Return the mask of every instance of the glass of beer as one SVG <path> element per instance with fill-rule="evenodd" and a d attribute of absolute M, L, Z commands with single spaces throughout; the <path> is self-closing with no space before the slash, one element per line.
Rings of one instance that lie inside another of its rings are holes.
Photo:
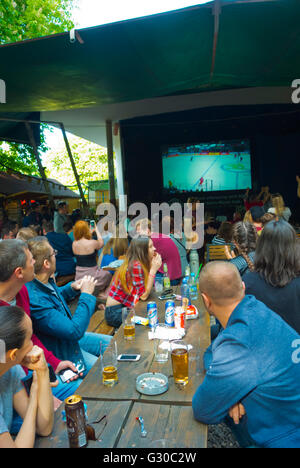
<path fill-rule="evenodd" d="M 124 339 L 130 341 L 134 339 L 135 337 L 135 323 L 134 319 L 135 317 L 135 313 L 134 309 L 130 308 L 123 308 L 122 311 L 122 319 L 124 334 Z"/>
<path fill-rule="evenodd" d="M 102 383 L 107 386 L 113 386 L 118 383 L 117 364 L 117 345 L 115 341 L 112 341 L 106 348 L 104 352 L 101 356 L 102 379 Z"/>
<path fill-rule="evenodd" d="M 188 353 L 188 345 L 180 340 L 171 341 L 171 355 L 172 365 L 174 380 L 175 384 L 182 386 L 188 385 L 188 362 L 189 358 Z"/>

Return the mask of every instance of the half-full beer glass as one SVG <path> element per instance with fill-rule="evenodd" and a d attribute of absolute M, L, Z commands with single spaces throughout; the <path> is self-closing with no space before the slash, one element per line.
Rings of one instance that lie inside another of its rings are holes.
<path fill-rule="evenodd" d="M 122 319 L 124 334 L 124 339 L 130 341 L 134 339 L 135 337 L 135 323 L 134 319 L 135 317 L 135 313 L 134 309 L 130 308 L 123 308 L 122 311 Z"/>
<path fill-rule="evenodd" d="M 118 383 L 117 364 L 117 346 L 115 341 L 112 341 L 106 348 L 104 352 L 101 356 L 102 379 L 102 383 L 107 386 L 113 386 Z"/>
<path fill-rule="evenodd" d="M 176 340 L 171 342 L 171 353 L 172 365 L 174 380 L 175 384 L 182 386 L 187 385 L 188 381 L 188 362 L 189 358 L 188 353 L 188 348 L 187 344 L 180 340 Z"/>

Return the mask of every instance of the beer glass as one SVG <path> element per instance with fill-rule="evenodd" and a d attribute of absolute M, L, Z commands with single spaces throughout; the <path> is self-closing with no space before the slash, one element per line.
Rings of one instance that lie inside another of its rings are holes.
<path fill-rule="evenodd" d="M 168 361 L 169 343 L 168 333 L 170 329 L 170 327 L 164 324 L 157 324 L 154 328 L 154 358 L 156 362 L 164 362 Z"/>
<path fill-rule="evenodd" d="M 180 340 L 171 341 L 171 355 L 172 365 L 174 380 L 175 384 L 182 386 L 188 385 L 188 362 L 189 358 L 188 353 L 188 348 L 187 344 Z"/>
<path fill-rule="evenodd" d="M 115 341 L 112 341 L 106 348 L 104 352 L 101 356 L 102 381 L 103 384 L 107 386 L 113 386 L 118 383 L 117 364 L 117 345 Z"/>
<path fill-rule="evenodd" d="M 130 308 L 122 308 L 122 319 L 124 335 L 124 339 L 130 341 L 134 339 L 135 337 L 135 323 L 134 319 L 135 317 L 135 313 L 134 309 Z"/>

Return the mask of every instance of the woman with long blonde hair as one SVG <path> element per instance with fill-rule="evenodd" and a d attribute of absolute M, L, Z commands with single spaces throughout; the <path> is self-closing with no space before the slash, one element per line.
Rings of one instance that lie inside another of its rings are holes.
<path fill-rule="evenodd" d="M 75 280 L 79 280 L 88 275 L 93 277 L 97 281 L 96 286 L 99 287 L 99 291 L 103 291 L 109 286 L 111 279 L 111 274 L 108 272 L 101 269 L 97 266 L 97 260 L 98 250 L 102 248 L 104 244 L 100 233 L 97 228 L 91 230 L 87 222 L 81 220 L 76 222 L 73 231 L 74 237 L 74 241 L 72 245 L 73 252 L 76 258 L 76 269 Z M 97 236 L 97 240 L 93 239 L 92 235 L 94 231 Z"/>
<path fill-rule="evenodd" d="M 151 238 L 146 236 L 139 236 L 132 239 L 123 263 L 114 276 L 110 287 L 106 304 L 105 317 L 108 324 L 117 328 L 122 324 L 122 308 L 125 307 L 133 308 L 139 300 L 147 300 L 152 288 L 156 274 L 162 263 L 161 257 L 156 251 Z"/>
<path fill-rule="evenodd" d="M 268 212 L 276 215 L 277 219 L 283 218 L 284 220 L 288 222 L 291 215 L 291 211 L 290 208 L 286 207 L 282 196 L 278 193 L 271 195 L 271 197 L 272 207 L 268 209 Z"/>

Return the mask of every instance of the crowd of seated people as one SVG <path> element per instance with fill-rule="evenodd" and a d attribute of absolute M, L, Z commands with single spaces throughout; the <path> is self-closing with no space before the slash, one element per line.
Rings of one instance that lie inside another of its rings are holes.
<path fill-rule="evenodd" d="M 189 261 L 189 249 L 183 232 L 175 232 L 173 217 L 163 217 L 155 228 L 149 220 L 139 221 L 133 229 L 129 221 L 124 225 L 131 234 L 124 238 L 120 233 L 119 227 L 101 232 L 81 218 L 77 210 L 73 217 L 67 215 L 67 204 L 61 203 L 55 217 L 38 216 L 40 205 L 33 205 L 21 227 L 15 222 L 7 221 L 2 227 L 0 249 L 0 338 L 7 342 L 6 364 L 0 363 L 0 447 L 33 447 L 36 434 L 49 435 L 53 425 L 53 411 L 67 397 L 73 394 L 110 341 L 112 336 L 87 333 L 90 320 L 96 308 L 95 287 L 104 293 L 106 322 L 116 329 L 122 324 L 122 307 L 133 307 L 140 301 L 147 301 L 156 278 L 163 275 L 166 263 L 172 286 L 180 284 Z M 279 194 L 272 194 L 266 186 L 258 195 L 247 192 L 245 203 L 246 214 L 236 209 L 233 216 L 217 216 L 212 212 L 205 212 L 204 229 L 204 244 L 231 245 L 225 249 L 227 261 L 210 261 L 202 268 L 199 278 L 199 290 L 207 310 L 218 322 L 211 334 L 212 344 L 206 351 L 204 359 L 206 374 L 193 399 L 194 418 L 207 424 L 225 422 L 232 430 L 241 446 L 299 446 L 300 370 L 291 360 L 291 343 L 299 340 L 300 268 L 300 241 L 290 221 L 292 214 Z M 28 397 L 20 381 L 34 370 L 34 380 Z M 62 287 L 57 286 L 56 277 L 74 274 L 74 280 Z M 26 357 L 33 345 L 38 358 L 37 364 L 32 366 Z M 108 271 L 102 269 L 120 258 L 123 262 L 118 269 Z M 66 382 L 60 376 L 68 367 L 74 371 L 74 375 Z M 50 383 L 48 365 L 52 366 L 57 378 L 56 383 Z M 77 297 L 76 309 L 72 313 L 68 303 Z M 192 199 L 192 214 L 197 212 L 197 200 Z M 75 365 L 79 359 L 83 366 L 80 372 Z"/>

